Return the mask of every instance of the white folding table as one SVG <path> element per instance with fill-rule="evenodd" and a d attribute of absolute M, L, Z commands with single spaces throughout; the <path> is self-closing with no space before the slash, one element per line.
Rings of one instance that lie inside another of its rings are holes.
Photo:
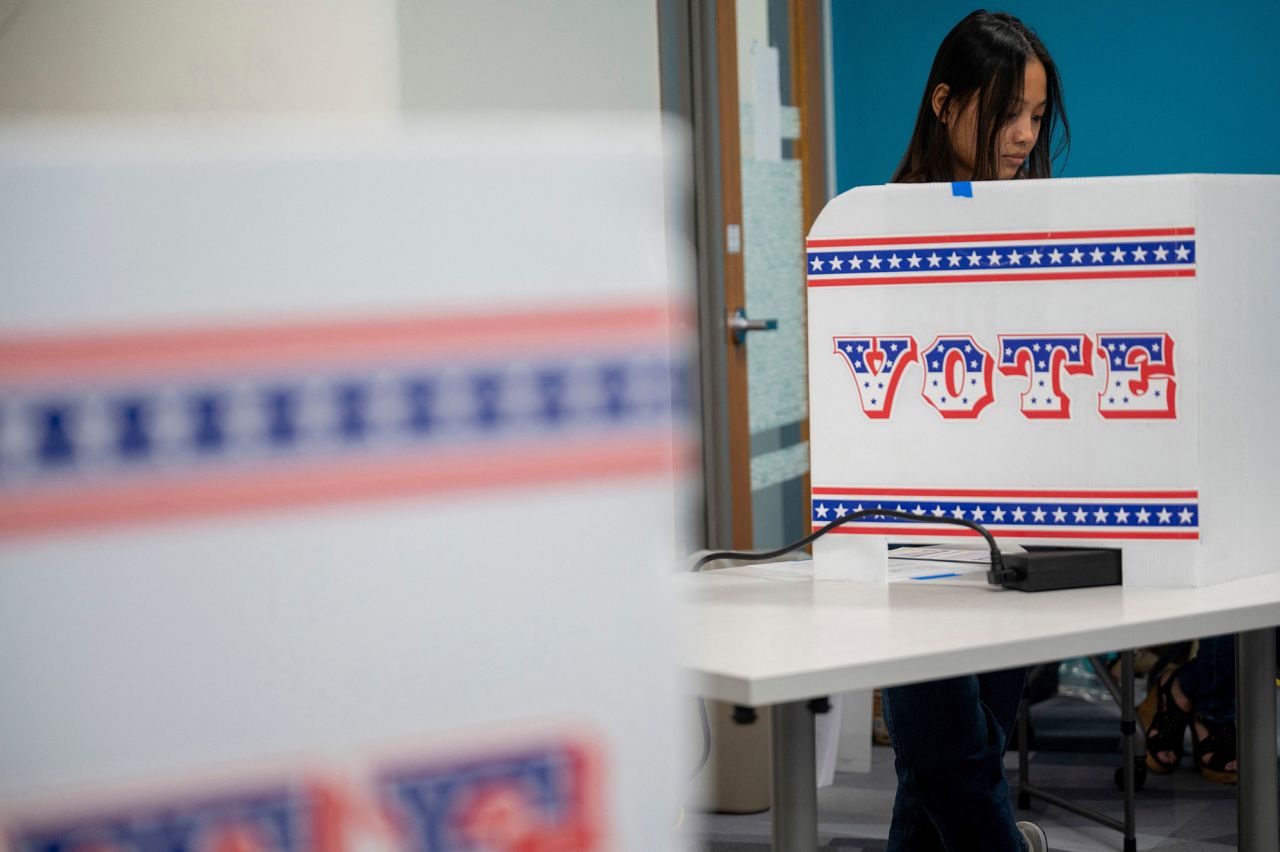
<path fill-rule="evenodd" d="M 784 563 L 706 571 L 680 578 L 682 614 L 687 635 L 681 658 L 696 694 L 739 705 L 773 708 L 773 848 L 779 852 L 812 852 L 817 846 L 813 718 L 807 702 L 842 691 L 908 683 L 1226 633 L 1239 633 L 1237 666 L 1239 703 L 1239 848 L 1248 852 L 1278 852 L 1274 628 L 1280 621 L 1280 572 L 1198 588 L 1107 587 L 1026 594 L 975 583 L 908 582 L 883 585 L 814 580 L 811 563 Z"/>

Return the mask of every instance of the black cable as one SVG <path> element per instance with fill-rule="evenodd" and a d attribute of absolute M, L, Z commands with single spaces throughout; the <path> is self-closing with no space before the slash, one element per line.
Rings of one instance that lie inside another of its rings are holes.
<path fill-rule="evenodd" d="M 991 557 L 991 569 L 988 574 L 989 581 L 996 584 L 1009 576 L 994 538 L 984 526 L 975 522 L 951 517 L 915 514 L 901 511 L 877 508 L 858 511 L 844 514 L 803 538 L 784 547 L 768 551 L 714 551 L 706 554 L 696 561 L 691 570 L 698 573 L 705 564 L 721 559 L 748 560 L 760 561 L 778 557 L 803 547 L 841 525 L 864 517 L 891 517 L 919 523 L 945 523 L 969 528 L 982 535 L 989 545 Z M 711 749 L 709 725 L 704 702 L 699 697 L 698 702 L 703 732 L 703 751 L 693 775 L 697 776 L 709 760 Z"/>
<path fill-rule="evenodd" d="M 762 561 L 784 555 L 807 545 L 834 529 L 844 524 L 861 518 L 874 517 L 896 518 L 919 523 L 943 523 L 966 527 L 982 535 L 989 545 L 991 557 L 991 569 L 987 578 L 993 583 L 998 583 L 1008 576 L 997 544 L 993 536 L 981 524 L 964 519 L 944 516 L 922 515 L 901 511 L 877 508 L 857 511 L 844 514 L 802 539 L 775 550 L 754 552 L 742 551 L 714 551 L 704 555 L 695 562 L 691 570 L 697 572 L 710 562 L 721 559 Z"/>
<path fill-rule="evenodd" d="M 866 517 L 892 517 L 919 523 L 946 523 L 971 529 L 983 536 L 990 548 L 991 566 L 988 576 L 989 583 L 997 584 L 1010 577 L 1011 572 L 1007 571 L 995 539 L 984 526 L 975 522 L 951 517 L 915 514 L 901 511 L 877 508 L 858 511 L 844 514 L 803 538 L 784 547 L 768 551 L 714 551 L 706 554 L 695 562 L 691 570 L 698 573 L 705 564 L 721 559 L 747 560 L 760 561 L 778 557 L 803 547 L 832 530 L 848 522 Z M 697 776 L 709 760 L 711 749 L 709 725 L 704 701 L 699 697 L 698 703 L 703 735 L 703 751 L 693 775 Z"/>

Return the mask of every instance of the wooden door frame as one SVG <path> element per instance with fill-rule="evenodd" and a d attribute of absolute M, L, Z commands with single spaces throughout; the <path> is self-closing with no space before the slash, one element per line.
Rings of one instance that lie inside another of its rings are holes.
<path fill-rule="evenodd" d="M 814 222 L 830 197 L 827 163 L 826 41 L 824 34 L 826 19 L 822 5 L 828 0 L 789 0 L 790 30 L 794 72 L 791 79 L 793 103 L 798 106 L 800 114 L 799 154 L 801 159 L 803 232 L 807 236 Z M 808 415 L 800 422 L 800 440 L 807 445 L 810 437 L 810 424 Z M 807 469 L 801 486 L 807 499 L 812 494 L 810 474 Z M 804 506 L 804 527 L 807 531 L 811 524 L 810 500 L 806 499 Z M 808 333 L 807 323 L 804 331 L 806 354 Z M 807 383 L 807 359 L 804 368 Z"/>
<path fill-rule="evenodd" d="M 731 315 L 745 304 L 745 280 L 742 247 L 742 204 L 739 105 L 737 70 L 736 0 L 716 0 L 716 21 L 715 46 L 718 82 L 718 107 L 720 176 L 720 206 L 725 235 L 722 259 L 723 323 L 727 324 Z M 754 540 L 751 477 L 751 454 L 749 425 L 747 353 L 746 346 L 736 343 L 731 335 L 726 334 L 723 341 L 727 406 L 729 484 L 731 496 L 731 546 L 736 549 L 751 548 Z M 730 245 L 729 234 L 735 228 L 737 234 L 736 245 Z"/>
<path fill-rule="evenodd" d="M 702 545 L 712 548 L 749 548 L 754 544 L 745 347 L 735 345 L 727 331 L 728 315 L 745 304 L 743 257 L 741 246 L 742 200 L 736 41 L 735 0 L 657 0 L 659 8 L 663 108 L 686 119 L 689 128 L 693 195 L 691 208 L 698 280 L 699 365 L 696 372 L 698 412 L 703 438 L 704 527 Z M 804 225 L 806 231 L 827 200 L 826 122 L 823 0 L 789 0 L 788 15 L 793 69 L 791 99 L 800 108 Z M 801 440 L 808 440 L 808 420 L 801 422 Z M 737 247 L 731 245 L 730 230 L 737 229 Z"/>
<path fill-rule="evenodd" d="M 827 181 L 824 17 L 821 0 L 788 0 L 788 14 L 791 66 L 791 102 L 800 109 L 800 135 L 797 152 L 801 161 L 803 232 L 807 232 L 829 198 Z M 741 235 L 742 205 L 735 10 L 735 0 L 716 0 L 716 46 L 719 86 L 718 110 L 721 175 L 720 204 L 726 228 L 736 225 Z M 741 548 L 753 547 L 753 517 L 746 347 L 726 336 L 723 344 L 727 395 L 729 485 L 732 497 L 732 547 Z M 726 244 L 722 260 L 725 322 L 733 311 L 746 304 L 742 250 L 731 252 Z M 800 441 L 809 441 L 809 419 L 800 420 Z M 811 481 L 806 471 L 801 485 L 806 496 L 810 493 Z M 806 530 L 810 520 L 807 501 L 803 510 Z"/>

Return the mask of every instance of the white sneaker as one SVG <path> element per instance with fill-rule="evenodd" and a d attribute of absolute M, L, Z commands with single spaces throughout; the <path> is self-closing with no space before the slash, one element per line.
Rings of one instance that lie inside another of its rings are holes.
<path fill-rule="evenodd" d="M 1047 839 L 1045 832 L 1037 824 L 1027 821 L 1021 821 L 1016 824 L 1030 852 L 1048 852 Z"/>

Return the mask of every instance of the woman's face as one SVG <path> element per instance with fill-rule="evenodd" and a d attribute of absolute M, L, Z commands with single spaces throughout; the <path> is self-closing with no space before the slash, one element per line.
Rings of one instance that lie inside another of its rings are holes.
<path fill-rule="evenodd" d="M 1047 78 L 1043 64 L 1034 57 L 1028 59 L 1025 69 L 1021 102 L 1017 111 L 1006 117 L 1006 123 L 998 135 L 997 166 L 999 180 L 1014 178 L 1037 141 L 1047 100 Z M 933 95 L 934 110 L 947 127 L 957 164 L 956 180 L 971 180 L 974 170 L 977 128 L 977 95 L 971 96 L 961 109 L 949 118 L 941 116 L 941 109 L 949 89 L 943 84 L 938 86 Z"/>

